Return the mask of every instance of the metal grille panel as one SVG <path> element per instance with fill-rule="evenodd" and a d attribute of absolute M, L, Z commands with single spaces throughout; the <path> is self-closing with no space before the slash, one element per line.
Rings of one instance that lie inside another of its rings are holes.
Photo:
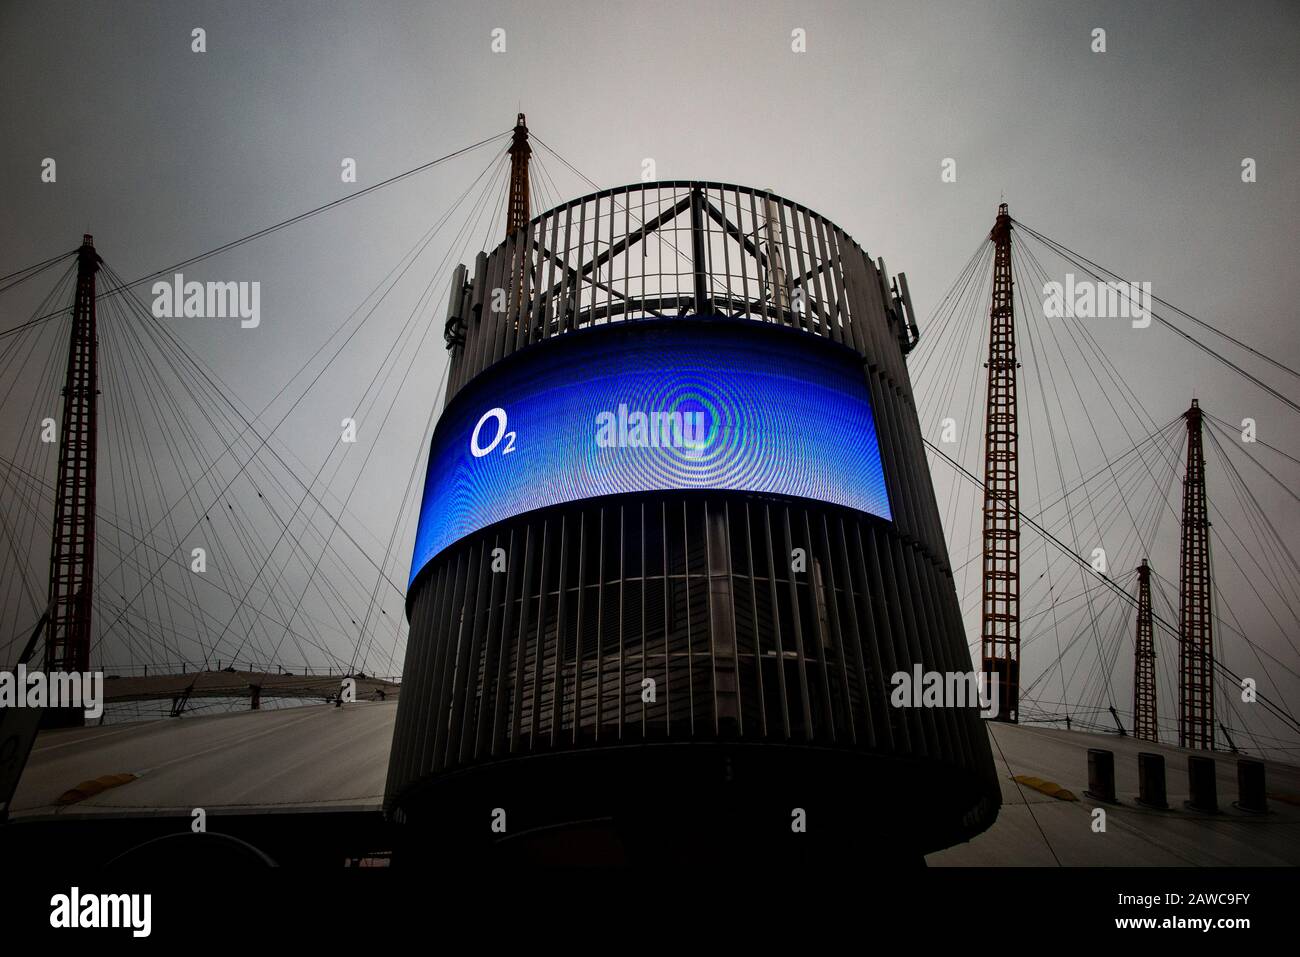
<path fill-rule="evenodd" d="M 756 497 L 670 494 L 556 509 L 464 541 L 440 556 L 417 586 L 411 610 L 412 635 L 396 737 L 401 745 L 390 768 L 390 791 L 421 775 L 538 751 L 659 740 L 756 740 L 838 746 L 944 760 L 977 774 L 989 755 L 974 712 L 890 707 L 890 675 L 919 661 L 928 670 L 969 671 L 953 587 L 947 572 L 880 522 L 837 509 L 763 500 Z M 795 567 L 796 548 L 806 557 Z"/>

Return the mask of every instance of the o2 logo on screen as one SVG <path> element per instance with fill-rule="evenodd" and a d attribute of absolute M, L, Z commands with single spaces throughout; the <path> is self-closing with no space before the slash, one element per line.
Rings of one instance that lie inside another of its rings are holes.
<path fill-rule="evenodd" d="M 471 382 L 452 398 L 429 439 L 428 463 L 408 586 L 451 547 L 500 522 L 556 506 L 619 495 L 697 490 L 778 496 L 837 505 L 888 521 L 892 520 L 868 380 L 854 351 L 809 334 L 762 323 L 673 320 L 657 326 L 616 323 L 516 354 L 509 367 Z"/>
<path fill-rule="evenodd" d="M 470 450 L 474 457 L 481 458 L 493 452 L 504 439 L 506 443 L 500 453 L 504 455 L 513 452 L 517 435 L 515 431 L 507 431 L 508 425 L 507 414 L 503 408 L 497 407 L 489 410 L 480 417 L 470 437 Z M 496 423 L 495 433 L 488 444 L 484 445 L 480 442 L 484 428 L 490 420 Z"/>

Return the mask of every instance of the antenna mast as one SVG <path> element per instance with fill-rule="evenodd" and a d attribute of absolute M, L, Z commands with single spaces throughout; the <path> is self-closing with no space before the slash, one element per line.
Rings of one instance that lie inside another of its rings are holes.
<path fill-rule="evenodd" d="M 101 261 L 94 248 L 92 235 L 86 235 L 78 252 L 78 274 L 65 382 L 49 581 L 50 616 L 46 634 L 45 671 L 89 671 L 95 523 L 97 379 L 96 276 Z M 83 724 L 85 715 L 78 709 L 47 710 L 46 724 Z"/>
<path fill-rule="evenodd" d="M 1180 589 L 1179 746 L 1188 748 L 1214 750 L 1213 655 L 1210 564 L 1204 454 L 1202 440 L 1202 413 L 1194 398 L 1185 415 L 1188 436 L 1186 470 L 1184 482 L 1180 558 Z"/>
<path fill-rule="evenodd" d="M 525 114 L 519 112 L 510 148 L 511 166 L 510 194 L 507 218 L 506 238 L 510 237 L 528 223 L 531 217 L 529 183 L 529 166 L 531 150 L 528 140 L 528 131 L 525 120 Z"/>
<path fill-rule="evenodd" d="M 1150 571 L 1148 560 L 1144 558 L 1137 570 L 1139 589 L 1135 645 L 1134 709 L 1134 734 L 1135 738 L 1158 742 L 1157 721 L 1157 706 L 1155 676 L 1155 654 L 1153 638 L 1151 595 L 1150 590 Z"/>
<path fill-rule="evenodd" d="M 989 238 L 995 247 L 991 305 L 986 414 L 983 525 L 982 621 L 981 630 L 982 670 L 991 682 L 996 675 L 998 691 L 998 720 L 1017 723 L 1019 687 L 1019 549 L 1018 442 L 1016 385 L 1018 365 L 1015 348 L 1011 254 L 1011 220 L 1006 202 L 1001 204 Z"/>

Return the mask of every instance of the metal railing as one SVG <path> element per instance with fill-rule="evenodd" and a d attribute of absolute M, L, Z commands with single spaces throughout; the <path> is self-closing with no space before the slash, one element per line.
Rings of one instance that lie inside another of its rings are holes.
<path fill-rule="evenodd" d="M 862 248 L 838 226 L 805 207 L 765 191 L 730 184 L 674 181 L 630 185 L 592 193 L 540 214 L 490 252 L 479 253 L 472 272 L 459 266 L 452 284 L 445 335 L 453 360 L 447 395 L 448 400 L 470 379 L 507 355 L 539 341 L 598 324 L 691 315 L 753 320 L 795 326 L 854 348 L 869 364 L 892 365 L 915 344 L 918 335 L 904 274 L 890 283 L 882 260 L 873 263 Z"/>

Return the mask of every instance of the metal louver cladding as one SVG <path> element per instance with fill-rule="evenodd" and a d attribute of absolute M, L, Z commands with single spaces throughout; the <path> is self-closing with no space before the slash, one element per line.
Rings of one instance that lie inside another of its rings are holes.
<path fill-rule="evenodd" d="M 742 336 L 762 336 L 765 324 L 792 327 L 781 348 L 806 352 L 814 368 L 841 349 L 871 411 L 889 509 L 863 510 L 801 461 L 777 461 L 771 486 L 744 480 L 720 488 L 649 481 L 631 492 L 565 482 L 539 507 L 492 518 L 416 557 L 408 599 L 410 631 L 385 801 L 389 814 L 412 830 L 411 855 L 479 854 L 531 861 L 655 862 L 721 854 L 730 860 L 822 857 L 852 850 L 901 861 L 968 838 L 993 823 L 1000 800 L 989 744 L 976 708 L 893 707 L 891 676 L 914 669 L 967 674 L 972 668 L 904 360 L 918 333 L 907 298 L 842 230 L 813 212 L 769 193 L 726 184 L 649 183 L 598 193 L 542 214 L 488 254 L 449 311 L 451 370 L 444 421 L 454 419 L 456 396 L 504 380 L 536 385 L 537 356 L 563 360 L 584 336 L 609 346 L 610 368 L 631 363 L 623 344 L 679 321 L 687 337 L 706 319 Z M 808 493 L 774 491 L 802 468 Z M 474 478 L 480 449 L 457 466 Z M 601 463 L 592 455 L 575 470 L 585 477 Z"/>

